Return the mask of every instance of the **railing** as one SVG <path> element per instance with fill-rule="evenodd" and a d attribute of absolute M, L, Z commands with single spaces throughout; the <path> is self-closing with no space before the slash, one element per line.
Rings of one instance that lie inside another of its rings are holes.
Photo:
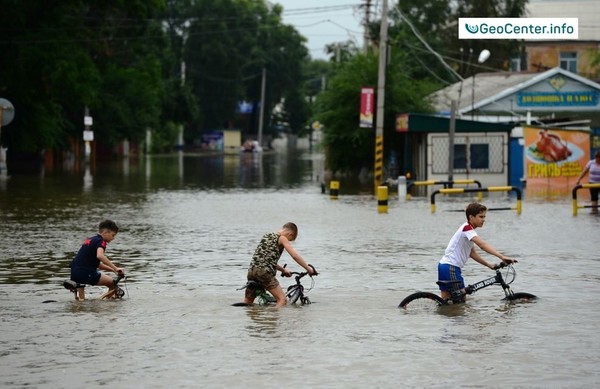
<path fill-rule="evenodd" d="M 522 207 L 522 193 L 520 189 L 512 186 L 496 186 L 498 187 L 476 188 L 452 188 L 440 189 L 433 192 L 431 196 L 431 212 L 435 213 L 436 209 L 435 202 L 435 196 L 438 194 L 456 194 L 460 193 L 485 192 L 513 191 L 516 193 L 517 203 L 515 207 L 487 208 L 491 211 L 504 210 L 516 210 L 518 215 L 522 214 L 521 213 Z"/>
<path fill-rule="evenodd" d="M 573 216 L 576 216 L 578 213 L 578 209 L 581 208 L 592 208 L 592 205 L 588 206 L 578 205 L 577 198 L 577 191 L 580 189 L 586 189 L 599 188 L 600 190 L 600 184 L 596 183 L 594 184 L 579 184 L 574 187 L 572 191 L 572 198 Z"/>
<path fill-rule="evenodd" d="M 443 185 L 444 189 L 451 188 L 455 185 L 463 185 L 476 184 L 478 188 L 483 187 L 479 181 L 472 179 L 462 179 L 464 180 L 442 181 L 435 181 L 431 180 L 425 181 L 413 181 L 407 183 L 407 193 L 409 193 L 411 186 L 426 186 L 439 185 Z M 478 199 L 481 201 L 483 195 L 480 191 L 478 194 Z"/>

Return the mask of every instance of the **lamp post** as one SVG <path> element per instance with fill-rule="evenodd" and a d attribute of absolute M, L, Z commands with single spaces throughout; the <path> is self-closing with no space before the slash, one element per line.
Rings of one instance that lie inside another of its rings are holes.
<path fill-rule="evenodd" d="M 476 74 L 474 71 L 472 79 L 472 100 L 471 115 L 471 119 L 474 120 L 474 113 L 475 91 L 475 78 Z M 490 51 L 486 49 L 485 49 L 480 52 L 478 59 L 478 63 L 481 64 L 485 62 L 490 56 Z"/>
<path fill-rule="evenodd" d="M 460 83 L 458 96 L 458 100 L 451 100 L 451 114 L 449 126 L 449 137 L 448 168 L 448 181 L 453 182 L 454 156 L 454 143 L 456 120 L 456 112 L 459 108 L 463 87 L 464 78 L 460 77 Z M 480 64 L 486 61 L 490 55 L 490 51 L 484 48 L 480 53 L 478 60 Z M 472 84 L 472 120 L 474 117 L 474 101 L 475 79 L 475 74 L 474 72 Z"/>
<path fill-rule="evenodd" d="M 383 170 L 383 149 L 384 127 L 385 87 L 386 58 L 388 26 L 387 11 L 388 13 L 388 4 L 387 0 L 383 0 L 382 7 L 382 16 L 380 28 L 379 56 L 377 96 L 376 122 L 375 143 L 374 179 L 374 193 L 377 194 L 378 186 L 382 184 Z"/>

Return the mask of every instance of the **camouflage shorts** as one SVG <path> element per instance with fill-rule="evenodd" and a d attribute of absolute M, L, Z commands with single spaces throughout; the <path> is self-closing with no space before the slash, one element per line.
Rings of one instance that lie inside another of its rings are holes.
<path fill-rule="evenodd" d="M 280 285 L 273 273 L 266 269 L 261 268 L 252 267 L 248 269 L 247 278 L 249 280 L 258 282 L 262 284 L 266 290 L 269 290 Z"/>

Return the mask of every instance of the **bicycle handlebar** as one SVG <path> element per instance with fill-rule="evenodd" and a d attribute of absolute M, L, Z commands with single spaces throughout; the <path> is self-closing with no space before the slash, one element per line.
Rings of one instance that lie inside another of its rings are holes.
<path fill-rule="evenodd" d="M 512 260 L 515 261 L 512 263 L 501 262 L 493 267 L 493 270 L 498 270 L 508 266 L 512 266 L 515 262 L 516 264 L 518 262 L 516 260 Z"/>
<path fill-rule="evenodd" d="M 309 275 L 310 274 L 307 272 L 290 272 L 291 275 L 295 275 L 299 277 L 297 278 L 301 278 L 307 275 L 308 275 L 311 277 L 313 276 L 317 276 L 319 274 L 314 266 L 310 264 L 308 264 L 309 267 L 313 269 L 314 273 L 313 275 Z M 288 266 L 285 263 L 283 267 L 285 268 Z M 285 277 L 284 276 L 282 272 L 281 277 Z"/>

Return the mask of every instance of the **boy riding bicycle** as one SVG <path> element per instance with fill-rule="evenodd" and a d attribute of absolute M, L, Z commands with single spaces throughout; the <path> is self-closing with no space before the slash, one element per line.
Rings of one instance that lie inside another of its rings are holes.
<path fill-rule="evenodd" d="M 438 282 L 442 298 L 447 299 L 451 298 L 451 291 L 457 288 L 457 284 L 462 291 L 465 287 L 464 280 L 461 273 L 462 268 L 470 258 L 483 265 L 494 270 L 494 265 L 488 262 L 475 251 L 474 246 L 475 244 L 484 251 L 497 257 L 507 264 L 518 262 L 498 252 L 489 244 L 484 241 L 475 231 L 476 228 L 483 226 L 486 217 L 487 207 L 478 203 L 470 203 L 465 210 L 467 221 L 461 225 L 452 237 L 445 251 L 444 255 L 438 263 Z"/>
<path fill-rule="evenodd" d="M 105 254 L 107 244 L 113 241 L 119 229 L 116 223 L 111 220 L 105 220 L 99 223 L 99 233 L 96 235 L 85 240 L 82 245 L 77 254 L 70 264 L 71 272 L 71 279 L 77 283 L 82 284 L 106 286 L 110 289 L 113 287 L 113 278 L 107 274 L 100 273 L 98 269 L 124 274 L 124 270 L 113 264 Z M 78 298 L 83 300 L 83 288 Z"/>
<path fill-rule="evenodd" d="M 276 300 L 276 307 L 281 307 L 287 304 L 287 299 L 279 283 L 276 278 L 276 271 L 279 270 L 283 276 L 290 277 L 291 272 L 277 263 L 284 249 L 285 249 L 292 258 L 311 275 L 316 275 L 315 269 L 307 264 L 299 253 L 292 247 L 291 242 L 295 240 L 298 234 L 298 229 L 296 224 L 290 222 L 285 224 L 278 232 L 268 233 L 263 236 L 255 251 L 248 269 L 247 277 L 248 281 L 253 281 L 261 283 L 273 296 Z M 253 288 L 246 288 L 245 291 L 244 303 L 248 305 L 253 303 L 256 297 Z"/>

